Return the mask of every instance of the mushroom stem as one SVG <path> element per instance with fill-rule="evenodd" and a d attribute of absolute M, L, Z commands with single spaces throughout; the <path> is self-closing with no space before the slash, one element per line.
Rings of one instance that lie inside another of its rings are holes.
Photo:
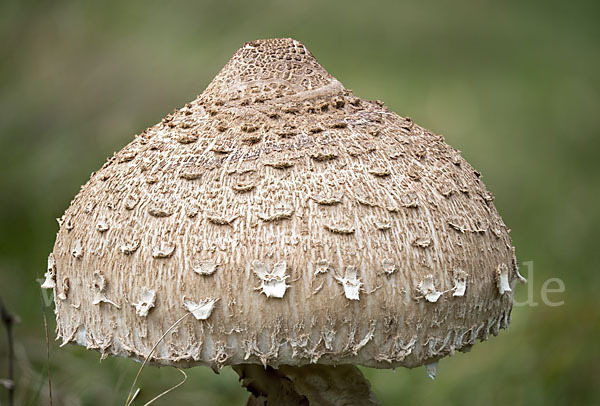
<path fill-rule="evenodd" d="M 350 405 L 379 405 L 374 395 L 371 391 L 369 382 L 355 365 L 343 365 L 333 366 L 317 364 L 298 367 L 283 365 L 276 369 L 269 366 L 265 367 L 257 364 L 241 364 L 232 366 L 240 377 L 242 384 L 251 394 L 246 406 L 291 405 L 321 405 L 325 406 Z"/>

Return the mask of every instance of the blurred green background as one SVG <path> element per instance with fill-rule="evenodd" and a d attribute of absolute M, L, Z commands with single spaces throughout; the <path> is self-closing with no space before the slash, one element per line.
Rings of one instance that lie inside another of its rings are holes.
<path fill-rule="evenodd" d="M 302 41 L 328 70 L 361 98 L 384 100 L 389 108 L 444 136 L 477 169 L 496 198 L 496 205 L 512 232 L 520 263 L 532 261 L 533 267 L 520 267 L 531 284 L 518 287 L 517 300 L 539 303 L 514 308 L 511 329 L 473 348 L 472 352 L 441 360 L 436 381 L 430 381 L 423 369 L 364 370 L 383 405 L 413 404 L 442 405 L 510 404 L 515 405 L 600 405 L 600 275 L 598 247 L 600 181 L 598 159 L 600 128 L 600 1 L 447 1 L 237 1 L 24 1 L 2 0 L 0 6 L 0 295 L 10 310 L 22 318 L 15 328 L 17 367 L 17 405 L 48 404 L 45 341 L 37 277 L 42 277 L 60 217 L 90 173 L 147 127 L 197 96 L 243 42 L 260 38 L 290 36 Z M 139 365 L 127 359 L 99 359 L 99 354 L 71 346 L 60 349 L 54 339 L 54 319 L 48 309 L 54 405 L 91 405 L 122 404 Z M 188 369 L 188 382 L 155 404 L 242 405 L 247 397 L 230 368 L 218 375 L 206 368 Z M 147 368 L 142 375 L 140 400 L 146 400 L 177 382 L 181 376 L 172 368 Z M 542 303 L 542 287 L 549 278 L 561 278 L 566 292 L 548 294 L 548 299 L 565 303 L 553 308 Z M 6 335 L 0 331 L 0 379 L 6 377 L 7 359 Z M 6 403 L 6 390 L 0 387 L 0 404 Z"/>

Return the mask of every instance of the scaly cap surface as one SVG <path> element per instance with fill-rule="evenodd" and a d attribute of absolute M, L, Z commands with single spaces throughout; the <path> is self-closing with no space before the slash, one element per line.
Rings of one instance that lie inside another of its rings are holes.
<path fill-rule="evenodd" d="M 153 363 L 186 366 L 201 364 L 216 366 L 254 362 L 272 365 L 339 364 L 351 363 L 374 367 L 419 366 L 466 348 L 508 326 L 514 282 L 519 277 L 509 234 L 478 174 L 444 139 L 382 107 L 382 103 L 360 100 L 323 69 L 303 45 L 292 39 L 252 41 L 241 47 L 200 97 L 143 132 L 91 176 L 64 214 L 50 261 L 45 286 L 55 288 L 58 334 L 65 344 L 72 342 L 113 355 L 144 358 L 166 330 L 182 316 L 191 313 L 162 340 L 152 358 Z"/>

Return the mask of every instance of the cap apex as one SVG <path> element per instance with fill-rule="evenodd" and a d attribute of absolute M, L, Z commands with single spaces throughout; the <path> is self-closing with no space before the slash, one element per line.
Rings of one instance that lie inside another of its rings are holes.
<path fill-rule="evenodd" d="M 264 100 L 271 100 L 315 90 L 334 84 L 337 91 L 343 88 L 318 62 L 303 44 L 293 38 L 275 38 L 273 39 L 263 39 L 247 42 L 237 50 L 229 61 L 206 89 L 203 95 L 209 98 L 213 97 L 223 101 L 241 99 L 248 97 Z"/>

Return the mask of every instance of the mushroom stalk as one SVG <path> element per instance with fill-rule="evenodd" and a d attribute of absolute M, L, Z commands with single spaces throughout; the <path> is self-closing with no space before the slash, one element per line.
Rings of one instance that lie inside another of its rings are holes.
<path fill-rule="evenodd" d="M 358 405 L 379 405 L 374 395 L 371 391 L 370 384 L 358 368 L 353 365 L 341 365 L 335 366 L 318 364 L 314 364 L 297 367 L 293 366 L 283 365 L 276 369 L 269 366 L 265 367 L 255 364 L 240 364 L 232 367 L 240 377 L 242 384 L 251 394 L 246 406 L 291 405 L 321 405 L 325 406 Z"/>

